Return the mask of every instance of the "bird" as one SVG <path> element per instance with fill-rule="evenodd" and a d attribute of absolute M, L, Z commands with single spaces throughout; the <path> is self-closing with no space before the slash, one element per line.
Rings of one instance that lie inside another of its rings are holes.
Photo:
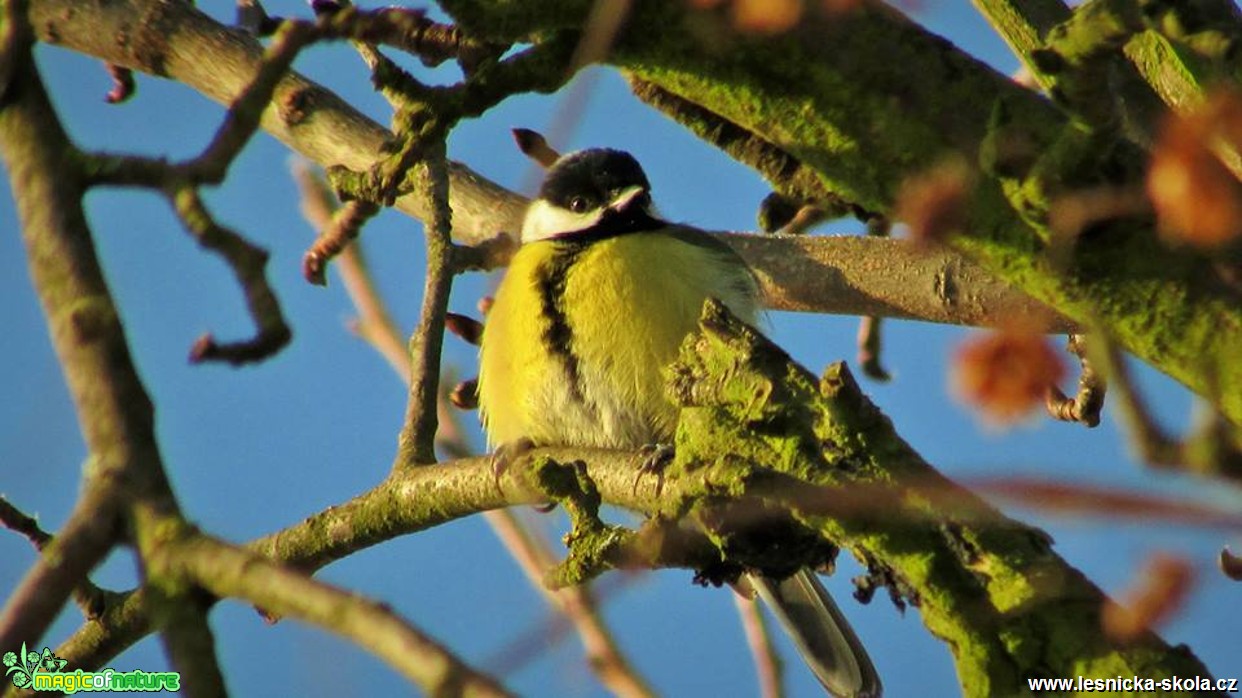
<path fill-rule="evenodd" d="M 624 150 L 593 148 L 562 155 L 549 165 L 537 195 L 525 212 L 519 245 L 495 293 L 481 336 L 478 392 L 480 416 L 489 446 L 501 454 L 544 445 L 638 450 L 669 447 L 677 425 L 678 408 L 666 394 L 662 369 L 674 361 L 682 341 L 695 329 L 705 300 L 712 296 L 753 326 L 760 313 L 758 282 L 750 268 L 732 248 L 706 231 L 664 220 L 653 205 L 650 182 L 638 161 Z M 782 581 L 756 574 L 747 580 L 771 609 L 816 677 L 831 695 L 858 698 L 881 695 L 881 681 L 867 653 L 843 614 L 813 572 L 805 568 Z"/>

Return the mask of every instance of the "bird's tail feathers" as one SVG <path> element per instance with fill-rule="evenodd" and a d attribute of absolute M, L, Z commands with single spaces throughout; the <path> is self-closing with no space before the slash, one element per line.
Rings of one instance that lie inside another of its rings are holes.
<path fill-rule="evenodd" d="M 811 670 L 828 691 L 839 698 L 878 698 L 882 692 L 881 681 L 866 651 L 847 620 L 820 581 L 810 569 L 804 569 L 781 581 L 758 575 L 750 575 L 749 581 L 772 610 Z"/>

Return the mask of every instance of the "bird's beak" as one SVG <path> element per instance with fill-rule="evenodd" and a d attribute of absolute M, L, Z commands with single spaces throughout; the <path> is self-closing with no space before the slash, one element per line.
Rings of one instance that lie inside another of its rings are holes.
<path fill-rule="evenodd" d="M 608 207 L 609 209 L 617 212 L 621 212 L 627 209 L 646 194 L 646 189 L 638 185 L 634 185 L 618 192 L 613 198 Z"/>

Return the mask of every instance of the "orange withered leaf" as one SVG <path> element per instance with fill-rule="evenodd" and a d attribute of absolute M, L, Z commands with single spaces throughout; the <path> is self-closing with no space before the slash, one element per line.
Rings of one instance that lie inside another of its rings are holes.
<path fill-rule="evenodd" d="M 1147 191 L 1157 215 L 1160 233 L 1168 240 L 1208 248 L 1219 246 L 1242 235 L 1242 185 L 1212 150 L 1214 143 L 1221 147 L 1232 147 L 1236 153 L 1242 140 L 1237 137 L 1242 130 L 1242 103 L 1235 97 L 1222 94 L 1215 97 L 1196 110 L 1186 115 L 1173 115 L 1165 122 L 1153 151 L 1147 179 Z"/>
<path fill-rule="evenodd" d="M 733 23 L 736 28 L 744 32 L 762 34 L 777 34 L 791 29 L 801 18 L 803 10 L 802 0 L 734 0 L 732 7 Z"/>
<path fill-rule="evenodd" d="M 1064 377 L 1066 370 L 1061 357 L 1039 333 L 1024 329 L 1006 329 L 972 337 L 960 346 L 954 359 L 951 378 L 955 392 L 963 399 L 977 408 L 988 421 L 998 424 L 1007 424 L 1021 419 L 1043 404 L 1046 390 Z"/>
<path fill-rule="evenodd" d="M 965 212 L 971 184 L 969 169 L 960 162 L 950 160 L 921 175 L 910 178 L 903 184 L 897 198 L 895 209 L 895 219 L 906 224 L 912 240 L 921 243 L 934 243 L 943 241 L 965 225 Z"/>
<path fill-rule="evenodd" d="M 1106 634 L 1115 640 L 1123 642 L 1135 639 L 1142 633 L 1163 623 L 1181 608 L 1191 589 L 1194 579 L 1194 570 L 1190 563 L 1181 557 L 1160 553 L 1148 559 L 1136 583 L 1126 594 L 1123 603 L 1108 601 L 1102 610 L 1101 619 Z"/>

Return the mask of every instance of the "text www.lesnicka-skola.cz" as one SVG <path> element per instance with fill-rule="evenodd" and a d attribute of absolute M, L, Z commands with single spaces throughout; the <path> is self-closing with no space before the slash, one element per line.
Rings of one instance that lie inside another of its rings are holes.
<path fill-rule="evenodd" d="M 1239 691 L 1239 680 L 1235 678 L 1214 679 L 1205 677 L 1172 677 L 1160 679 L 1143 678 L 1138 676 L 1128 677 L 1098 678 L 1079 676 L 1075 678 L 1028 678 L 1028 687 L 1033 692 L 1150 692 L 1211 691 L 1235 693 Z"/>

